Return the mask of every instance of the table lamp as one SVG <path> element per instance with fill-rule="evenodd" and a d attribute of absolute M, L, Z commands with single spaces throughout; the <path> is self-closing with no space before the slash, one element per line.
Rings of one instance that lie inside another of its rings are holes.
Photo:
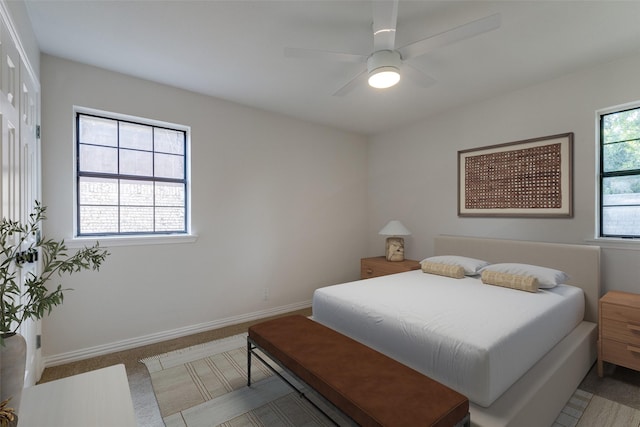
<path fill-rule="evenodd" d="M 397 236 L 406 236 L 412 234 L 399 220 L 391 220 L 379 231 L 379 235 L 391 236 L 393 237 L 387 237 L 386 241 L 385 252 L 387 261 L 404 261 L 404 239 Z"/>

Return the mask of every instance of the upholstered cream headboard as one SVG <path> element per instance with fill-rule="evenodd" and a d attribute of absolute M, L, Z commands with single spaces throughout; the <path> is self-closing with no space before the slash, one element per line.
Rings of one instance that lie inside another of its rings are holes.
<path fill-rule="evenodd" d="M 600 296 L 600 247 L 594 246 L 496 239 L 472 237 L 442 235 L 435 238 L 435 255 L 458 255 L 482 259 L 492 263 L 513 262 L 532 264 L 561 270 L 567 273 L 570 277 L 568 284 L 582 288 L 585 295 L 585 320 L 597 323 L 598 303 Z"/>

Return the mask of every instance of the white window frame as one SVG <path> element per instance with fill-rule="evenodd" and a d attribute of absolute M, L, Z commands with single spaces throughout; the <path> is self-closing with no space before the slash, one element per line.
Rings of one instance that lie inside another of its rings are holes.
<path fill-rule="evenodd" d="M 73 248 L 81 247 L 90 242 L 99 241 L 102 246 L 123 246 L 157 244 L 189 243 L 197 241 L 197 235 L 193 234 L 191 222 L 191 128 L 188 126 L 118 113 L 79 106 L 73 106 L 73 125 L 73 210 L 72 214 L 73 230 L 73 238 L 66 241 L 68 247 Z M 78 202 L 77 179 L 78 173 L 76 160 L 78 147 L 76 129 L 77 114 L 86 114 L 139 123 L 153 126 L 166 127 L 184 131 L 186 136 L 185 146 L 186 210 L 186 233 L 164 234 L 111 235 L 89 236 L 78 236 Z"/>
<path fill-rule="evenodd" d="M 622 249 L 640 250 L 640 238 L 607 237 L 601 236 L 601 196 L 602 192 L 601 185 L 601 160 L 602 152 L 601 143 L 602 139 L 601 130 L 601 116 L 621 111 L 640 108 L 640 100 L 632 102 L 609 107 L 596 111 L 595 118 L 595 190 L 595 220 L 594 235 L 593 239 L 587 239 L 587 242 L 597 244 L 603 247 Z"/>

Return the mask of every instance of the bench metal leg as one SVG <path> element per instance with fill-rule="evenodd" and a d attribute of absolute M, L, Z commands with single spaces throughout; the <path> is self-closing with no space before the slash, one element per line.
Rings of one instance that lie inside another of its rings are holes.
<path fill-rule="evenodd" d="M 251 365 L 252 359 L 251 361 L 252 349 L 252 344 L 249 340 L 249 338 L 247 338 L 247 374 L 248 372 L 247 381 L 247 386 L 250 387 L 251 385 Z"/>
<path fill-rule="evenodd" d="M 308 402 L 319 411 L 336 426 L 340 427 L 340 425 L 334 420 L 321 408 L 292 383 L 267 361 L 253 350 L 260 348 L 247 336 L 248 362 L 248 380 L 247 385 L 251 387 L 251 361 L 252 355 L 262 362 L 265 366 L 282 380 L 296 392 L 297 392 L 299 396 Z"/>
<path fill-rule="evenodd" d="M 294 390 L 299 393 L 300 396 L 305 398 L 304 393 L 297 389 L 297 387 L 285 377 L 267 361 L 257 353 L 254 353 L 254 350 L 258 348 L 253 341 L 249 338 L 247 338 L 248 344 L 248 361 L 249 365 L 248 376 L 248 386 L 250 386 L 250 371 L 251 357 L 252 355 L 262 362 L 265 366 L 286 383 Z"/>
<path fill-rule="evenodd" d="M 456 423 L 456 427 L 471 427 L 470 418 L 470 413 L 466 413 L 468 414 L 457 424 Z"/>

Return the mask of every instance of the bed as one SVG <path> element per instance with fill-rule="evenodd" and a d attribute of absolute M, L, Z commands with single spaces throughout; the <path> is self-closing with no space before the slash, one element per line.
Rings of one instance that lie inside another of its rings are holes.
<path fill-rule="evenodd" d="M 467 395 L 471 402 L 471 423 L 477 426 L 550 426 L 596 359 L 597 303 L 600 293 L 600 247 L 453 236 L 438 236 L 435 240 L 435 255 L 457 255 L 485 260 L 491 263 L 524 263 L 548 267 L 564 271 L 571 277 L 562 285 L 532 293 L 484 285 L 476 277 L 455 279 L 413 271 L 318 289 L 313 297 L 313 319 L 380 351 Z M 529 312 L 531 320 L 525 320 L 524 312 Z"/>

